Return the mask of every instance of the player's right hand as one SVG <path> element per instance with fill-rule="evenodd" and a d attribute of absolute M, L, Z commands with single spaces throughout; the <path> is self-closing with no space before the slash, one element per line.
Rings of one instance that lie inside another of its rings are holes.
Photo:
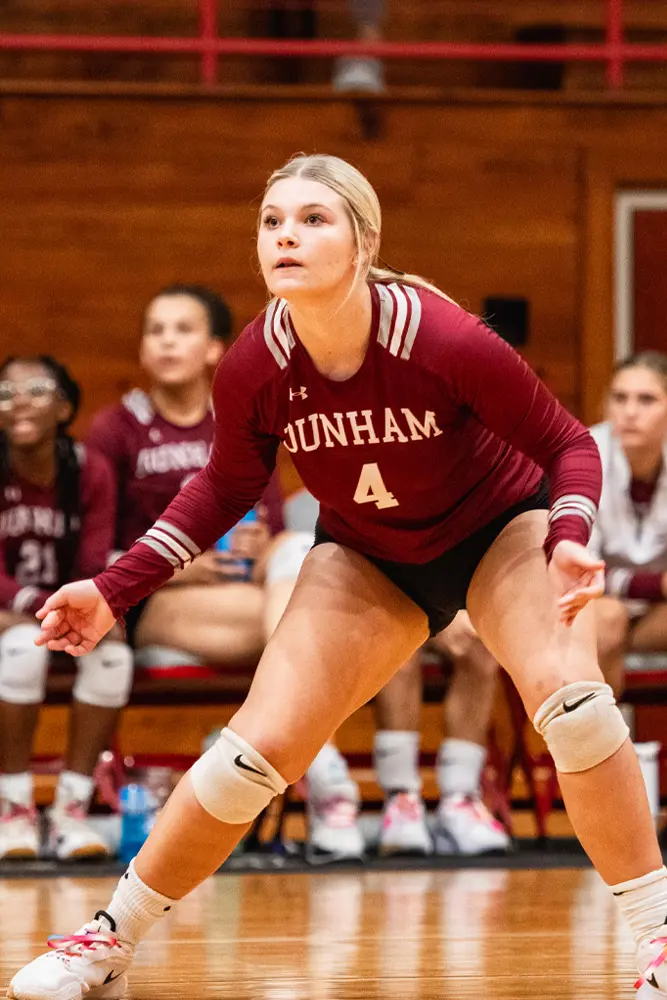
<path fill-rule="evenodd" d="M 50 650 L 66 652 L 74 657 L 88 654 L 115 624 L 115 618 L 109 606 L 92 580 L 82 580 L 64 586 L 48 598 L 36 615 L 41 622 L 41 633 L 35 640 L 36 645 L 46 645 Z"/>

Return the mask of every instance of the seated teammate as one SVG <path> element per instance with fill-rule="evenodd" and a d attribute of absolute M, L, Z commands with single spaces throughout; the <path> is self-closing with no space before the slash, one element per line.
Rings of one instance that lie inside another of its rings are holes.
<path fill-rule="evenodd" d="M 183 485 L 206 465 L 213 436 L 213 417 L 210 404 L 210 377 L 231 338 L 231 315 L 224 301 L 210 290 L 196 285 L 172 285 L 159 292 L 149 303 L 144 313 L 140 346 L 140 363 L 149 380 L 149 390 L 132 389 L 118 404 L 97 413 L 88 435 L 88 443 L 110 460 L 119 482 L 118 511 L 115 545 L 120 554 L 144 534 Z M 263 601 L 261 588 L 251 582 L 247 568 L 268 542 L 269 532 L 263 518 L 235 530 L 233 553 L 210 549 L 185 570 L 176 573 L 166 586 L 128 613 L 127 620 L 128 637 L 137 650 L 137 663 L 165 665 L 172 662 L 231 664 L 259 657 L 263 648 Z"/>
<path fill-rule="evenodd" d="M 33 614 L 47 596 L 63 584 L 104 568 L 112 545 L 115 499 L 112 473 L 105 459 L 76 444 L 66 431 L 78 409 L 80 390 L 65 368 L 48 355 L 37 358 L 9 358 L 0 366 L 0 777 L 0 858 L 31 858 L 40 852 L 39 824 L 35 809 L 30 759 L 40 705 L 44 699 L 50 653 L 33 642 L 40 631 Z M 93 773 L 100 753 L 108 746 L 121 708 L 126 704 L 132 681 L 132 656 L 119 631 L 78 662 L 64 770 L 59 774 L 54 804 L 49 814 L 48 850 L 60 860 L 108 854 L 108 846 L 85 819 L 94 789 Z"/>
<path fill-rule="evenodd" d="M 591 550 L 605 560 L 607 567 L 605 596 L 595 603 L 598 622 L 598 656 L 606 679 L 618 694 L 622 692 L 624 680 L 624 659 L 628 651 L 667 650 L 667 356 L 650 350 L 625 360 L 617 366 L 608 395 L 608 420 L 591 428 L 599 449 L 603 467 L 603 486 L 598 516 L 589 545 Z"/>

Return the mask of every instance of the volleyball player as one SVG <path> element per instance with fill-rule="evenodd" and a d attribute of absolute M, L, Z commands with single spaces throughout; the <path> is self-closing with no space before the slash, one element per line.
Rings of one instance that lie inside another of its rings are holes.
<path fill-rule="evenodd" d="M 104 458 L 76 444 L 67 431 L 78 410 L 80 390 L 65 367 L 49 356 L 9 359 L 0 366 L 0 772 L 0 858 L 34 858 L 40 851 L 39 823 L 35 807 L 30 758 L 40 705 L 44 700 L 49 657 L 48 649 L 33 642 L 39 631 L 33 615 L 49 594 L 65 583 L 103 570 L 112 547 L 115 497 L 112 473 Z M 100 752 L 108 746 L 120 710 L 128 699 L 132 676 L 132 656 L 118 629 L 118 638 L 110 638 L 80 659 L 70 712 L 70 728 L 64 768 L 58 778 L 53 808 L 49 812 L 48 850 L 60 860 L 108 854 L 107 844 L 85 819 L 94 789 L 93 774 Z"/>
<path fill-rule="evenodd" d="M 476 633 L 513 679 L 558 768 L 562 793 L 575 831 L 604 880 L 610 885 L 635 934 L 644 992 L 667 996 L 667 967 L 660 963 L 667 934 L 667 880 L 636 755 L 623 720 L 596 661 L 594 612 L 585 606 L 603 591 L 603 563 L 586 549 L 600 494 L 601 470 L 598 450 L 588 431 L 565 411 L 514 351 L 463 309 L 420 278 L 379 266 L 380 208 L 374 190 L 357 170 L 334 156 L 297 157 L 270 177 L 261 208 L 257 251 L 272 301 L 226 354 L 214 382 L 215 436 L 210 460 L 138 543 L 101 576 L 60 589 L 40 610 L 43 644 L 78 655 L 89 652 L 119 617 L 208 547 L 256 503 L 273 470 L 278 443 L 284 441 L 307 488 L 321 502 L 317 534 L 285 613 L 263 654 L 246 700 L 221 735 L 177 786 L 142 849 L 121 878 L 113 898 L 78 934 L 66 937 L 15 975 L 8 992 L 15 998 L 78 1000 L 91 988 L 120 997 L 135 947 L 150 927 L 223 862 L 261 808 L 303 774 L 325 741 L 348 715 L 374 695 L 428 637 L 442 630 L 465 605 Z"/>
<path fill-rule="evenodd" d="M 625 655 L 630 651 L 639 652 L 667 650 L 667 356 L 653 351 L 647 351 L 618 363 L 607 399 L 608 420 L 591 428 L 601 454 L 604 473 L 600 508 L 589 548 L 607 562 L 606 595 L 595 605 L 598 618 L 598 653 L 605 678 L 618 694 L 622 693 Z"/>
<path fill-rule="evenodd" d="M 232 339 L 231 313 L 223 299 L 205 286 L 176 283 L 157 293 L 144 310 L 139 353 L 141 366 L 149 381 L 148 391 L 133 389 L 117 404 L 99 411 L 93 421 L 86 441 L 110 461 L 118 482 L 118 516 L 114 543 L 116 555 L 130 548 L 149 528 L 183 485 L 206 465 L 213 438 L 213 417 L 210 402 L 211 374 Z M 237 560 L 254 560 L 269 540 L 266 525 L 260 520 L 234 531 L 235 554 L 222 553 L 211 547 L 195 564 L 178 573 L 158 593 L 134 607 L 127 619 L 128 637 L 137 651 L 137 663 L 153 666 L 189 662 L 227 665 L 259 657 L 263 646 L 261 589 L 232 571 Z"/>

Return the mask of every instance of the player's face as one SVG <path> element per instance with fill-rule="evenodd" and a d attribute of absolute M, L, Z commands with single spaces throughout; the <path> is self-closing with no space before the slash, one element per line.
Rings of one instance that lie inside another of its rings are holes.
<path fill-rule="evenodd" d="M 652 370 L 642 367 L 631 367 L 618 372 L 614 378 L 609 395 L 608 408 L 609 418 L 624 448 L 629 450 L 646 449 L 661 450 L 667 437 L 667 391 L 662 377 Z"/>
<path fill-rule="evenodd" d="M 19 449 L 31 449 L 46 441 L 55 439 L 58 424 L 67 420 L 70 414 L 70 405 L 63 397 L 51 372 L 39 362 L 16 361 L 9 365 L 0 376 L 0 427 L 5 433 L 11 447 Z"/>
<path fill-rule="evenodd" d="M 204 377 L 208 368 L 216 364 L 222 353 L 222 343 L 210 336 L 208 315 L 204 306 L 196 299 L 188 295 L 169 295 L 155 297 L 146 311 L 140 348 L 140 362 L 154 384 L 168 386 L 184 385 Z"/>
<path fill-rule="evenodd" d="M 258 239 L 258 254 L 264 279 L 272 295 L 295 301 L 339 292 L 344 296 L 349 292 L 356 270 L 356 249 L 353 229 L 344 200 L 323 183 L 296 177 L 279 180 L 266 193 L 261 209 Z"/>

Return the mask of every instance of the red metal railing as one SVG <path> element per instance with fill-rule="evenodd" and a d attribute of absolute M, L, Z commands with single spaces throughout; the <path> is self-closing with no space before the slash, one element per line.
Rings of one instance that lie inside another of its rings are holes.
<path fill-rule="evenodd" d="M 217 36 L 217 0 L 199 0 L 199 35 L 190 37 L 36 34 L 0 33 L 0 50 L 175 54 L 199 55 L 201 81 L 204 86 L 214 86 L 217 80 L 217 65 L 219 56 L 326 57 L 354 54 L 374 56 L 385 59 L 498 61 L 505 62 L 596 62 L 605 64 L 607 87 L 617 90 L 623 86 L 625 64 L 629 62 L 667 62 L 667 44 L 634 44 L 624 41 L 623 18 L 624 0 L 605 0 L 605 41 L 597 44 L 524 44 L 445 42 L 421 42 L 409 43 L 387 42 L 362 43 L 353 41 L 252 38 L 223 38 Z"/>

